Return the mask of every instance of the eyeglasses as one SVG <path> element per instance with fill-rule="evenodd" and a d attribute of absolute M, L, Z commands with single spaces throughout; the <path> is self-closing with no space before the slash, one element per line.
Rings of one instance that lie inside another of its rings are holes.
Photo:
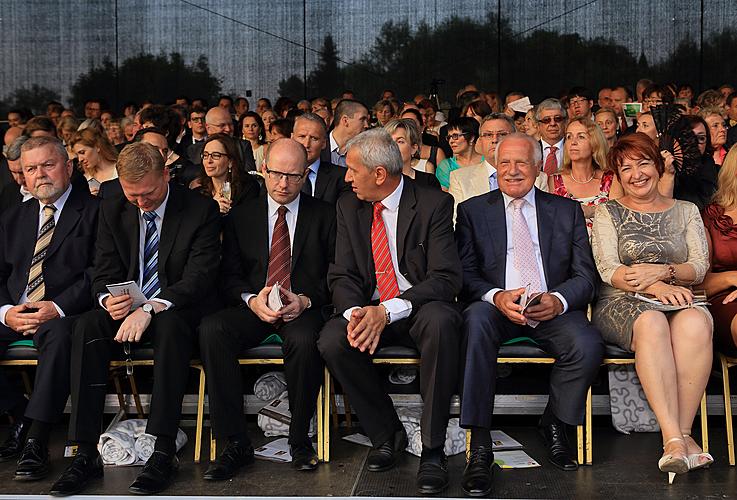
<path fill-rule="evenodd" d="M 205 121 L 205 118 L 203 117 L 195 117 L 191 118 L 191 121 L 197 123 L 201 123 Z"/>
<path fill-rule="evenodd" d="M 458 140 L 468 135 L 468 133 L 457 133 L 453 134 L 449 134 L 445 137 L 448 141 L 453 140 Z"/>
<path fill-rule="evenodd" d="M 216 152 L 209 153 L 204 151 L 201 155 L 201 160 L 205 161 L 209 158 L 210 158 L 214 161 L 218 161 L 219 160 L 224 156 L 228 157 L 230 156 L 226 153 Z"/>
<path fill-rule="evenodd" d="M 556 123 L 560 123 L 564 121 L 566 119 L 561 115 L 558 115 L 554 116 L 550 116 L 543 118 L 540 119 L 539 122 L 547 125 L 554 121 Z"/>
<path fill-rule="evenodd" d="M 497 132 L 481 132 L 480 137 L 485 139 L 490 138 L 500 138 L 510 134 L 510 132 L 506 131 L 501 131 Z"/>
<path fill-rule="evenodd" d="M 288 183 L 295 184 L 299 182 L 304 176 L 304 174 L 294 174 L 288 173 L 272 170 L 267 167 L 266 172 L 273 181 L 279 182 L 283 179 L 286 179 Z"/>

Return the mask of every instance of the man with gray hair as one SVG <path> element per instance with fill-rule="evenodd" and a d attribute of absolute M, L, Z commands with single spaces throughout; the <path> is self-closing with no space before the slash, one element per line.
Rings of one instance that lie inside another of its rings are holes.
<path fill-rule="evenodd" d="M 241 138 L 239 133 L 235 135 L 235 128 L 231 114 L 223 107 L 216 106 L 208 110 L 205 116 L 205 128 L 207 136 L 219 133 L 225 134 L 235 138 L 243 163 L 244 173 L 256 171 L 256 167 L 252 148 L 250 142 Z M 197 165 L 202 165 L 202 160 L 201 156 L 204 148 L 204 140 L 188 146 L 186 155 L 191 162 Z"/>
<path fill-rule="evenodd" d="M 334 128 L 330 133 L 328 142 L 326 146 L 322 151 L 321 156 L 322 160 L 344 167 L 346 166 L 346 146 L 348 141 L 368 128 L 369 124 L 369 110 L 364 104 L 351 98 L 341 100 L 336 107 L 332 123 Z"/>
<path fill-rule="evenodd" d="M 356 196 L 344 196 L 337 202 L 337 227 L 335 261 L 328 272 L 328 282 L 337 314 L 322 329 L 318 343 L 320 353 L 348 396 L 373 444 L 367 463 L 368 471 L 384 471 L 394 467 L 397 454 L 407 447 L 407 435 L 383 386 L 383 380 L 370 360 L 379 346 L 400 345 L 418 350 L 422 361 L 420 367 L 420 391 L 425 405 L 421 419 L 422 453 L 417 481 L 418 491 L 423 494 L 437 494 L 448 486 L 447 462 L 443 451 L 451 397 L 457 380 L 460 315 L 454 302 L 461 285 L 461 268 L 452 233 L 452 198 L 442 191 L 421 186 L 401 174 L 403 165 L 399 148 L 386 131 L 380 128 L 363 132 L 346 144 L 347 180 Z"/>
<path fill-rule="evenodd" d="M 567 113 L 565 108 L 558 99 L 550 98 L 544 100 L 536 106 L 535 118 L 538 123 L 540 135 L 540 145 L 543 156 L 543 171 L 549 176 L 557 173 L 563 161 L 563 156 L 564 138 L 567 120 Z"/>
<path fill-rule="evenodd" d="M 12 141 L 7 148 L 5 155 L 7 159 L 8 169 L 13 181 L 3 187 L 0 191 L 0 214 L 4 213 L 12 207 L 28 200 L 32 197 L 31 193 L 27 190 L 23 173 L 20 161 L 21 151 L 21 147 L 28 139 L 26 135 L 21 135 Z"/>

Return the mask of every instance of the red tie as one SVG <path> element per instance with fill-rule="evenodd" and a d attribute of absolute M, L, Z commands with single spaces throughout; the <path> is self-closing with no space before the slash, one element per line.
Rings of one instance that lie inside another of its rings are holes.
<path fill-rule="evenodd" d="M 291 290 L 291 282 L 290 278 L 291 266 L 291 254 L 289 233 L 285 215 L 288 209 L 285 206 L 278 207 L 278 215 L 274 227 L 269 258 L 266 286 L 271 286 L 278 282 L 282 288 Z"/>
<path fill-rule="evenodd" d="M 382 302 L 399 296 L 399 290 L 396 277 L 393 266 L 385 226 L 381 214 L 385 207 L 381 202 L 375 202 L 374 207 L 373 218 L 371 230 L 371 236 L 372 252 L 374 263 L 377 283 L 380 299 Z"/>
<path fill-rule="evenodd" d="M 550 146 L 548 155 L 546 158 L 543 170 L 547 175 L 552 175 L 556 173 L 558 169 L 558 166 L 556 154 L 558 148 L 555 146 Z"/>

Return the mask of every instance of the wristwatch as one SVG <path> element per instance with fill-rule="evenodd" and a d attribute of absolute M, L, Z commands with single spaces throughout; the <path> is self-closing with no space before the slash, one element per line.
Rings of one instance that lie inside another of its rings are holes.
<path fill-rule="evenodd" d="M 150 304 L 146 303 L 141 306 L 142 311 L 146 313 L 147 313 L 153 317 L 155 315 L 155 311 L 154 307 Z"/>

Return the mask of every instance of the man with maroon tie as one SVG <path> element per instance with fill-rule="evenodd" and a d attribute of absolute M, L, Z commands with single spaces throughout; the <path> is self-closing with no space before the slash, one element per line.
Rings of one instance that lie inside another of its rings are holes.
<path fill-rule="evenodd" d="M 453 199 L 445 193 L 418 185 L 403 175 L 401 155 L 390 135 L 382 129 L 373 129 L 360 134 L 347 143 L 347 181 L 357 196 L 344 196 L 338 201 L 335 263 L 330 268 L 328 280 L 337 314 L 321 330 L 318 347 L 332 373 L 341 384 L 373 444 L 367 463 L 369 471 L 385 471 L 395 466 L 396 454 L 407 446 L 407 437 L 394 409 L 391 399 L 383 389 L 383 380 L 372 364 L 371 357 L 379 346 L 402 345 L 418 349 L 421 357 L 420 382 L 424 407 L 421 422 L 423 448 L 417 482 L 418 492 L 425 494 L 439 493 L 448 486 L 447 462 L 443 451 L 451 397 L 456 387 L 458 364 L 460 315 L 453 301 L 461 286 L 461 268 L 452 233 Z"/>

